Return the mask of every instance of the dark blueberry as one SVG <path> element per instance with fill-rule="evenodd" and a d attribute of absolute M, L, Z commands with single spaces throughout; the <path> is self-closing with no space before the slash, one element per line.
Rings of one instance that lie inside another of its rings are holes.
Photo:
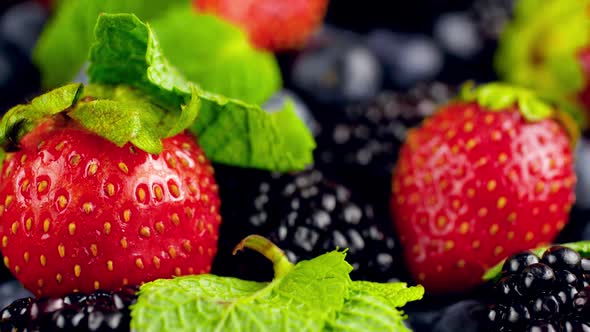
<path fill-rule="evenodd" d="M 48 16 L 48 14 L 44 7 L 36 1 L 26 1 L 9 8 L 0 18 L 0 37 L 13 43 L 19 47 L 24 53 L 30 56 L 40 33 Z"/>
<path fill-rule="evenodd" d="M 509 275 L 504 277 L 494 286 L 496 294 L 501 298 L 512 299 L 522 296 L 522 292 L 520 290 L 520 280 L 521 282 L 520 276 L 516 275 Z"/>
<path fill-rule="evenodd" d="M 524 251 L 526 252 L 521 252 L 513 255 L 508 258 L 505 262 L 502 269 L 502 273 L 509 274 L 515 274 L 519 273 L 527 267 L 533 264 L 541 262 L 540 261 L 539 257 L 533 253 L 529 251 Z"/>
<path fill-rule="evenodd" d="M 581 260 L 582 258 L 579 253 L 569 248 L 561 246 L 553 246 L 546 250 L 541 261 L 555 269 L 565 269 L 574 272 L 580 271 Z"/>
<path fill-rule="evenodd" d="M 486 313 L 486 308 L 481 302 L 473 300 L 463 300 L 449 306 L 442 311 L 439 319 L 434 323 L 429 331 L 436 332 L 452 332 L 456 331 L 469 332 L 475 332 L 483 330 L 483 323 Z"/>
<path fill-rule="evenodd" d="M 553 269 L 547 265 L 540 263 L 536 263 L 527 267 L 522 271 L 521 276 L 521 292 L 528 294 L 536 294 L 547 289 L 551 287 L 555 281 L 555 274 Z"/>
<path fill-rule="evenodd" d="M 541 295 L 541 296 L 532 300 L 530 304 L 531 311 L 531 315 L 538 319 L 546 319 L 559 314 L 560 308 L 559 301 L 556 296 L 552 295 Z"/>
<path fill-rule="evenodd" d="M 364 45 L 360 36 L 348 31 L 325 27 L 317 35 L 315 41 L 311 41 L 308 48 L 300 54 L 293 65 L 291 75 L 294 86 L 306 96 L 322 104 L 339 104 L 371 98 L 381 90 L 382 82 L 382 69 L 379 62 L 371 50 Z"/>
<path fill-rule="evenodd" d="M 444 59 L 442 51 L 434 41 L 433 39 L 425 35 L 407 35 L 402 41 L 402 46 L 398 52 L 398 56 L 393 66 L 387 69 L 389 78 L 397 88 L 403 89 L 407 89 L 420 83 L 428 82 L 434 80 L 441 71 L 444 64 Z"/>
<path fill-rule="evenodd" d="M 461 12 L 445 13 L 439 17 L 434 24 L 434 35 L 437 42 L 442 46 L 445 51 L 453 56 L 463 59 L 468 59 L 479 53 L 483 47 L 483 42 L 479 34 L 478 27 L 472 18 L 467 13 Z"/>
<path fill-rule="evenodd" d="M 237 276 L 243 278 L 250 276 L 258 280 L 263 279 L 258 275 L 266 270 L 260 261 L 241 253 L 233 258 L 231 254 L 233 247 L 245 236 L 254 233 L 266 236 L 284 250 L 290 260 L 294 262 L 315 257 L 331 250 L 348 248 L 347 260 L 353 267 L 352 278 L 379 281 L 387 281 L 400 275 L 401 269 L 399 247 L 391 229 L 388 213 L 380 213 L 370 204 L 343 186 L 327 180 L 319 170 L 310 170 L 295 174 L 273 175 L 262 172 L 256 173 L 246 170 L 219 166 L 216 170 L 220 195 L 224 203 L 220 211 L 224 220 L 220 230 L 219 252 L 213 265 L 214 273 Z"/>
<path fill-rule="evenodd" d="M 471 14 L 478 25 L 478 28 L 486 39 L 493 40 L 497 40 L 506 24 L 511 18 L 515 0 L 474 0 L 471 10 Z"/>

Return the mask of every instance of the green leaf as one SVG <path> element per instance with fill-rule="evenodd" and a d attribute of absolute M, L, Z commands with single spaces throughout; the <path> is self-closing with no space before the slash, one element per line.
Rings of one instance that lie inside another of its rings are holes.
<path fill-rule="evenodd" d="M 213 16 L 197 14 L 188 0 L 155 1 L 135 0 L 65 0 L 57 7 L 56 14 L 41 35 L 34 53 L 34 59 L 41 71 L 44 88 L 53 88 L 73 80 L 83 67 L 94 39 L 94 27 L 97 19 L 101 13 L 133 13 L 143 20 L 149 22 L 158 35 L 163 49 L 172 63 L 187 77 L 207 90 L 256 104 L 262 104 L 282 85 L 279 67 L 273 54 L 253 48 L 248 41 L 247 37 L 240 29 Z"/>
<path fill-rule="evenodd" d="M 567 243 L 558 245 L 564 246 L 572 249 L 578 252 L 581 256 L 586 258 L 590 258 L 590 241 L 579 241 L 581 242 Z M 505 259 L 504 259 L 486 272 L 482 278 L 485 281 L 495 280 L 500 276 Z M 535 248 L 530 250 L 538 256 L 540 256 L 550 247 L 546 246 Z"/>
<path fill-rule="evenodd" d="M 302 121 L 296 116 L 292 103 L 286 103 L 284 110 L 270 114 L 264 111 L 258 106 L 227 98 L 204 90 L 184 78 L 171 66 L 162 53 L 155 35 L 150 27 L 133 15 L 127 14 L 104 14 L 99 19 L 96 30 L 97 40 L 91 51 L 91 61 L 89 72 L 91 81 L 106 84 L 125 84 L 133 86 L 153 97 L 157 103 L 166 107 L 177 107 L 192 98 L 200 101 L 199 116 L 190 129 L 197 135 L 201 146 L 212 161 L 238 166 L 281 171 L 301 170 L 313 161 L 312 152 L 315 147 L 315 141 Z"/>
<path fill-rule="evenodd" d="M 282 85 L 280 72 L 274 54 L 256 49 L 251 45 L 245 33 L 238 28 L 212 15 L 197 14 L 190 6 L 182 6 L 174 9 L 157 19 L 150 22 L 151 28 L 155 31 L 163 50 L 171 64 L 178 68 L 182 74 L 190 80 L 197 83 L 204 89 L 232 98 L 259 105 L 268 100 Z M 183 36 L 180 43 L 178 36 Z"/>
<path fill-rule="evenodd" d="M 462 90 L 461 98 L 466 101 L 475 101 L 480 105 L 487 108 L 492 111 L 499 111 L 510 107 L 517 106 L 523 117 L 529 121 L 538 121 L 549 118 L 553 115 L 553 108 L 546 102 L 536 96 L 535 93 L 527 89 L 514 86 L 502 83 L 489 83 L 478 86 L 474 88 L 467 84 Z"/>
<path fill-rule="evenodd" d="M 98 19 L 95 30 L 96 42 L 91 49 L 90 58 L 91 63 L 88 71 L 91 81 L 106 84 L 128 84 L 140 88 L 146 93 L 154 97 L 167 107 L 176 107 L 183 104 L 185 100 L 191 94 L 190 83 L 172 66 L 168 62 L 162 53 L 157 40 L 152 30 L 134 15 L 124 14 L 103 14 Z"/>
<path fill-rule="evenodd" d="M 47 118 L 62 112 L 71 107 L 77 102 L 83 90 L 83 85 L 75 83 L 67 85 L 44 94 L 33 99 L 29 104 L 23 105 L 18 105 L 7 111 L 0 121 L 0 148 L 5 149 L 12 145 L 17 146 L 20 139 L 38 125 L 39 123 Z"/>
<path fill-rule="evenodd" d="M 161 279 L 144 285 L 140 289 L 138 301 L 132 308 L 131 328 L 138 332 L 161 331 L 263 331 L 410 331 L 403 325 L 404 315 L 398 308 L 409 302 L 421 299 L 425 290 L 420 286 L 408 288 L 405 283 L 393 283 L 383 284 L 361 281 L 352 282 L 349 277 L 352 267 L 344 261 L 345 252 L 333 251 L 310 260 L 300 262 L 284 274 L 279 273 L 271 283 L 254 282 L 211 275 L 186 276 L 168 280 Z M 277 248 L 269 248 L 267 240 L 252 247 L 280 265 L 282 252 Z"/>
<path fill-rule="evenodd" d="M 89 130 L 109 140 L 118 146 L 122 146 L 130 142 L 140 149 L 150 153 L 156 154 L 160 153 L 163 147 L 161 142 L 162 138 L 171 137 L 185 130 L 196 119 L 200 105 L 200 101 L 196 93 L 187 105 L 182 105 L 180 109 L 174 110 L 167 110 L 152 103 L 149 97 L 135 89 L 124 86 L 89 85 L 86 89 L 80 102 L 68 112 L 68 115 Z"/>
<path fill-rule="evenodd" d="M 344 259 L 345 254 L 341 252 L 331 252 L 312 260 L 299 263 L 283 277 L 274 280 L 270 283 L 258 283 L 208 275 L 182 277 L 171 280 L 158 280 L 141 287 L 137 304 L 132 309 L 132 329 L 139 331 L 322 331 L 327 321 L 335 319 L 337 313 L 342 307 L 351 283 L 348 275 L 352 268 Z"/>
<path fill-rule="evenodd" d="M 96 20 L 100 13 L 107 12 L 132 12 L 142 19 L 149 20 L 164 14 L 170 8 L 182 4 L 186 4 L 188 0 L 151 1 L 141 0 L 62 0 L 55 10 L 55 14 L 42 33 L 37 44 L 34 54 L 34 60 L 40 69 L 44 88 L 50 89 L 72 81 L 83 66 L 87 59 L 89 49 L 94 39 L 93 33 Z"/>

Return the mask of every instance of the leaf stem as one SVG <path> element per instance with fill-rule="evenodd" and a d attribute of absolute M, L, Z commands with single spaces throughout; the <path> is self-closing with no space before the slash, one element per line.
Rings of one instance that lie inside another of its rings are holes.
<path fill-rule="evenodd" d="M 282 250 L 269 240 L 259 235 L 250 235 L 242 240 L 234 249 L 233 253 L 234 255 L 245 248 L 251 249 L 263 255 L 273 263 L 274 275 L 275 279 L 285 276 L 294 266 L 288 259 L 286 255 Z"/>

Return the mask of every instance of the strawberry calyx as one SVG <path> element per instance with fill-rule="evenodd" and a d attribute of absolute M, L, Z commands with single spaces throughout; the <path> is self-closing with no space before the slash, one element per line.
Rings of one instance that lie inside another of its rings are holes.
<path fill-rule="evenodd" d="M 464 84 L 459 95 L 460 100 L 468 102 L 475 102 L 484 107 L 489 111 L 502 111 L 514 106 L 528 122 L 534 122 L 549 119 L 555 120 L 561 124 L 570 136 L 573 146 L 579 137 L 581 129 L 571 115 L 567 112 L 556 106 L 551 102 L 538 96 L 536 93 L 526 88 L 515 86 L 508 84 L 496 82 L 476 86 L 471 82 Z"/>
<path fill-rule="evenodd" d="M 246 248 L 256 251 L 264 256 L 272 262 L 275 276 L 275 280 L 282 277 L 286 275 L 295 265 L 289 261 L 283 250 L 282 250 L 269 240 L 259 235 L 250 235 L 242 240 L 233 250 L 234 255 Z"/>
<path fill-rule="evenodd" d="M 185 105 L 176 110 L 169 108 L 163 108 L 152 102 L 150 98 L 138 90 L 124 85 L 116 86 L 93 84 L 86 86 L 79 83 L 74 83 L 53 90 L 33 99 L 29 104 L 16 106 L 10 109 L 0 121 L 0 147 L 6 151 L 12 151 L 18 148 L 21 139 L 42 123 L 59 115 L 64 117 L 67 121 L 72 121 L 91 132 L 107 139 L 120 147 L 129 142 L 138 148 L 149 153 L 158 154 L 163 150 L 161 140 L 180 133 L 189 127 L 196 119 L 200 105 L 198 98 L 193 98 Z"/>
<path fill-rule="evenodd" d="M 580 241 L 576 242 L 561 244 L 555 244 L 565 247 L 569 248 L 579 253 L 583 257 L 590 257 L 590 241 Z M 486 271 L 486 272 L 482 277 L 482 281 L 492 281 L 498 279 L 501 274 L 503 265 L 507 259 L 504 259 L 498 263 L 494 266 Z M 536 255 L 541 256 L 551 245 L 544 245 L 530 250 Z"/>

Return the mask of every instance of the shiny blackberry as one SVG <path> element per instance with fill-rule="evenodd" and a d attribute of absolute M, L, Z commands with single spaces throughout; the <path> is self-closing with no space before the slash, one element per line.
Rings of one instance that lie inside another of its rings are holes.
<path fill-rule="evenodd" d="M 404 140 L 409 129 L 420 124 L 423 119 L 431 114 L 442 104 L 448 101 L 455 95 L 456 89 L 441 83 L 435 83 L 427 85 L 420 85 L 406 93 L 384 92 L 370 102 L 352 105 L 347 107 L 321 122 L 322 130 L 317 139 L 318 145 L 315 156 L 317 167 L 333 178 L 368 197 L 386 201 L 389 196 L 391 172 L 398 156 L 398 151 Z"/>
<path fill-rule="evenodd" d="M 130 331 L 130 306 L 135 303 L 137 298 L 136 294 L 138 287 L 128 287 L 116 292 L 108 292 L 100 290 L 90 294 L 74 293 L 62 297 L 42 298 L 28 298 L 17 300 L 0 312 L 0 331 L 56 331 L 60 330 L 71 331 Z"/>
<path fill-rule="evenodd" d="M 588 277 L 589 261 L 573 250 L 562 246 L 552 246 L 545 251 L 541 257 L 529 251 L 518 253 L 508 258 L 504 264 L 499 280 L 495 284 L 491 293 L 487 319 L 489 331 L 590 331 L 590 305 L 590 288 L 587 281 Z"/>
<path fill-rule="evenodd" d="M 401 265 L 397 241 L 393 235 L 388 215 L 379 213 L 361 197 L 341 185 L 330 182 L 319 170 L 310 170 L 299 173 L 279 175 L 227 167 L 218 167 L 216 171 L 221 198 L 223 202 L 221 209 L 223 221 L 221 227 L 218 253 L 213 266 L 213 273 L 257 280 L 272 278 L 270 264 L 256 255 L 249 255 L 247 250 L 236 257 L 231 256 L 232 249 L 241 239 L 250 234 L 259 234 L 268 238 L 282 248 L 293 262 L 312 258 L 338 248 L 347 250 L 347 260 L 354 268 L 351 278 L 378 281 L 385 281 L 400 276 Z"/>

